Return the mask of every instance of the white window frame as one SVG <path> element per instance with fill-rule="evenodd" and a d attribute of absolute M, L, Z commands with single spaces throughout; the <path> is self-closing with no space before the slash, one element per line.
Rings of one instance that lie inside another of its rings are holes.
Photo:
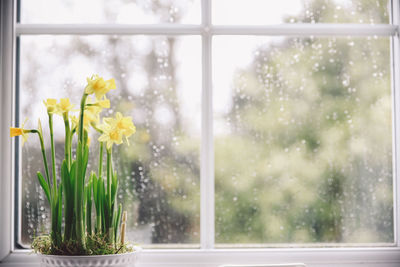
<path fill-rule="evenodd" d="M 25 34 L 74 34 L 89 35 L 94 34 L 133 35 L 137 34 L 156 35 L 197 35 L 202 37 L 202 111 L 201 174 L 201 222 L 200 249 L 146 249 L 141 253 L 140 266 L 215 266 L 228 263 L 252 263 L 256 264 L 267 263 L 302 262 L 310 266 L 382 266 L 389 267 L 400 266 L 400 217 L 400 184 L 397 173 L 400 168 L 400 160 L 398 161 L 400 146 L 400 42 L 399 34 L 400 8 L 399 0 L 391 0 L 392 25 L 344 24 L 285 24 L 269 26 L 217 26 L 211 24 L 211 0 L 202 0 L 202 21 L 200 25 L 180 25 L 164 24 L 156 25 L 80 24 L 16 24 L 16 0 L 1 0 L 0 5 L 0 84 L 1 88 L 0 93 L 0 167 L 0 266 L 21 265 L 38 266 L 38 259 L 27 250 L 16 249 L 14 235 L 14 213 L 16 209 L 14 202 L 14 150 L 12 141 L 8 134 L 8 129 L 15 117 L 15 50 L 16 37 Z M 255 35 L 270 36 L 274 35 L 295 36 L 361 36 L 374 35 L 391 37 L 392 58 L 393 128 L 394 222 L 395 244 L 391 247 L 294 248 L 226 249 L 214 248 L 214 159 L 213 136 L 212 83 L 212 37 L 216 35 Z"/>

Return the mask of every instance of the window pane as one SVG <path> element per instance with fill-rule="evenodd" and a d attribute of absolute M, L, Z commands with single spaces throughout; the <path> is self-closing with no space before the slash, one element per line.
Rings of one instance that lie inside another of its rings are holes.
<path fill-rule="evenodd" d="M 249 24 L 259 25 L 266 24 L 295 23 L 365 23 L 372 24 L 389 23 L 390 14 L 389 9 L 390 0 L 293 0 L 277 1 L 255 0 L 213 0 L 212 3 L 213 12 L 212 17 L 214 24 L 232 24 L 230 25 Z"/>
<path fill-rule="evenodd" d="M 223 36 L 215 38 L 213 58 L 214 109 L 216 202 L 216 242 L 220 244 L 262 244 L 269 246 L 279 243 L 332 245 L 342 243 L 346 245 L 366 243 L 389 243 L 394 241 L 393 225 L 392 164 L 392 110 L 390 56 L 390 39 L 370 37 L 360 38 L 328 38 L 240 37 Z"/>
<path fill-rule="evenodd" d="M 68 97 L 77 105 L 86 84 L 86 77 L 95 72 L 107 78 L 116 78 L 117 89 L 107 94 L 111 101 L 112 109 L 102 112 L 107 116 L 119 111 L 132 117 L 138 131 L 131 139 L 131 145 L 114 147 L 114 162 L 119 174 L 120 183 L 118 200 L 128 212 L 128 235 L 130 240 L 144 245 L 149 244 L 177 243 L 195 245 L 199 243 L 199 156 L 200 134 L 201 68 L 200 58 L 201 42 L 199 37 L 136 36 L 132 37 L 91 36 L 87 37 L 69 36 L 21 36 L 20 108 L 22 121 L 29 116 L 27 127 L 35 127 L 38 116 L 47 127 L 43 99 Z M 22 149 L 21 224 L 21 240 L 23 244 L 30 244 L 33 236 L 42 233 L 49 226 L 48 207 L 36 178 L 36 172 L 42 169 L 42 164 L 38 140 L 33 135 Z M 56 155 L 58 165 L 63 157 L 64 128 L 61 117 L 57 116 L 55 124 Z M 98 151 L 97 142 L 92 142 L 90 168 L 97 171 Z M 99 136 L 92 132 L 92 141 Z M 49 141 L 46 128 L 45 140 Z"/>
<path fill-rule="evenodd" d="M 167 23 L 175 23 L 200 24 L 200 0 L 169 0 L 161 1 L 141 0 L 137 1 L 129 0 L 87 0 L 83 1 L 79 0 L 37 0 L 33 1 L 29 0 L 21 0 L 21 22 L 24 23 L 125 23 L 144 24 Z"/>

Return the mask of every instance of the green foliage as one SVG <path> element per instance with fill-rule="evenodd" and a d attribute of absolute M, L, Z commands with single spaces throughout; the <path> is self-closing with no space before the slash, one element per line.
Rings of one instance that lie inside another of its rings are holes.
<path fill-rule="evenodd" d="M 52 173 L 52 184 L 50 180 L 41 127 L 39 123 L 39 130 L 32 130 L 32 132 L 38 133 L 41 145 L 47 180 L 45 180 L 41 173 L 37 173 L 38 180 L 45 193 L 50 205 L 51 215 L 51 232 L 49 236 L 37 237 L 32 244 L 33 249 L 38 252 L 46 254 L 75 255 L 83 255 L 119 253 L 129 251 L 125 244 L 121 244 L 118 238 L 122 209 L 120 204 L 117 209 L 116 195 L 118 188 L 117 172 L 113 171 L 111 156 L 111 146 L 107 150 L 106 177 L 107 191 L 102 176 L 102 168 L 103 164 L 102 157 L 103 150 L 100 148 L 99 171 L 97 175 L 93 172 L 87 180 L 86 173 L 89 156 L 88 134 L 83 125 L 83 120 L 86 104 L 87 93 L 82 97 L 75 158 L 73 156 L 71 146 L 75 129 L 71 132 L 68 113 L 63 113 L 65 128 L 65 145 L 64 152 L 65 158 L 61 163 L 60 178 L 61 182 L 57 183 L 55 149 L 53 134 L 53 112 L 48 111 L 50 135 L 51 139 Z M 96 215 L 96 224 L 92 230 L 92 210 L 94 200 Z M 64 211 L 64 226 L 62 228 L 63 216 Z"/>
<path fill-rule="evenodd" d="M 230 122 L 230 134 L 226 136 L 217 136 L 215 140 L 216 162 L 216 238 L 218 243 L 294 243 L 389 242 L 393 240 L 392 220 L 391 117 L 390 66 L 390 44 L 387 38 L 291 38 L 259 48 L 253 62 L 249 67 L 238 72 L 234 81 L 233 104 L 225 119 Z"/>

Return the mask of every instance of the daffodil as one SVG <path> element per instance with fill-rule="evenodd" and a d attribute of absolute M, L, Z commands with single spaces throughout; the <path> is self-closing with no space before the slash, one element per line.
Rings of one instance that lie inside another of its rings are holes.
<path fill-rule="evenodd" d="M 73 109 L 74 105 L 75 104 L 71 104 L 69 99 L 67 98 L 61 98 L 60 101 L 61 102 L 57 104 L 57 108 L 56 112 L 61 115 L 67 113 Z"/>
<path fill-rule="evenodd" d="M 98 139 L 98 141 L 102 142 L 106 142 L 107 151 L 108 150 L 110 150 L 113 144 L 117 144 L 118 145 L 122 143 L 123 142 L 122 139 L 123 136 L 121 130 L 114 128 L 106 127 L 103 132 L 103 133 Z"/>
<path fill-rule="evenodd" d="M 101 108 L 97 106 L 87 106 L 84 113 L 83 123 L 85 127 L 87 127 L 91 124 L 97 124 L 99 121 L 100 117 L 99 115 L 101 111 Z"/>
<path fill-rule="evenodd" d="M 95 106 L 101 108 L 110 108 L 110 103 L 109 99 L 106 98 L 106 96 L 104 96 L 103 99 L 100 100 L 88 98 L 86 104 L 86 108 L 91 106 Z"/>
<path fill-rule="evenodd" d="M 115 80 L 113 79 L 105 80 L 97 75 L 93 75 L 91 78 L 87 78 L 87 83 L 88 83 L 85 89 L 85 94 L 89 95 L 91 94 L 95 94 L 96 98 L 96 99 L 101 100 L 104 95 L 109 91 L 113 89 L 116 89 Z"/>
<path fill-rule="evenodd" d="M 110 102 L 104 95 L 104 99 L 102 100 L 100 100 L 94 103 L 94 105 L 95 105 L 102 108 L 110 108 Z"/>
<path fill-rule="evenodd" d="M 136 128 L 133 123 L 132 121 L 132 117 L 129 116 L 125 117 L 119 112 L 117 112 L 115 118 L 104 118 L 104 123 L 110 125 L 110 127 L 119 129 L 126 138 L 130 136 L 136 132 Z"/>
<path fill-rule="evenodd" d="M 58 110 L 57 100 L 55 99 L 50 98 L 45 101 L 43 101 L 45 106 L 46 106 L 47 110 L 48 113 L 51 114 L 56 113 Z"/>
<path fill-rule="evenodd" d="M 113 143 L 118 144 L 122 144 L 122 137 L 125 137 L 127 144 L 129 145 L 128 137 L 136 132 L 136 128 L 133 123 L 131 117 L 125 117 L 119 112 L 117 112 L 115 118 L 103 118 L 103 124 L 98 127 L 104 132 L 99 139 L 100 142 L 107 142 L 107 149 L 110 149 Z"/>
<path fill-rule="evenodd" d="M 31 132 L 31 130 L 24 129 L 24 124 L 25 124 L 27 120 L 26 119 L 24 123 L 22 123 L 21 127 L 10 127 L 10 137 L 22 136 L 23 141 L 22 145 L 23 144 L 27 141 L 28 135 L 26 134 Z"/>
<path fill-rule="evenodd" d="M 97 106 L 94 106 L 90 105 L 85 108 L 85 110 L 83 120 L 83 124 L 85 131 L 89 131 L 89 126 L 98 124 L 100 119 L 99 113 L 101 112 L 101 108 Z M 78 129 L 79 121 L 77 117 L 73 115 L 74 116 L 69 116 L 69 119 L 71 123 L 71 130 L 76 130 Z"/>

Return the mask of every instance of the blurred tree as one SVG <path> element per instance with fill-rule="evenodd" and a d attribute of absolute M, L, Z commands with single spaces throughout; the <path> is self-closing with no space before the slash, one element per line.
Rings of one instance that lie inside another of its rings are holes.
<path fill-rule="evenodd" d="M 237 70 L 232 87 L 233 98 L 230 111 L 225 115 L 226 133 L 215 137 L 216 161 L 216 238 L 218 243 L 348 243 L 393 242 L 392 155 L 390 61 L 390 43 L 388 38 L 371 37 L 362 38 L 339 37 L 321 38 L 290 38 L 261 45 L 254 53 L 254 62 L 247 68 Z M 308 10 L 293 21 L 314 22 L 332 21 L 331 12 L 336 5 L 335 1 L 308 1 Z M 386 16 L 386 6 L 376 9 L 376 2 L 367 1 L 353 4 L 360 20 L 375 12 L 381 12 L 379 16 Z"/>

